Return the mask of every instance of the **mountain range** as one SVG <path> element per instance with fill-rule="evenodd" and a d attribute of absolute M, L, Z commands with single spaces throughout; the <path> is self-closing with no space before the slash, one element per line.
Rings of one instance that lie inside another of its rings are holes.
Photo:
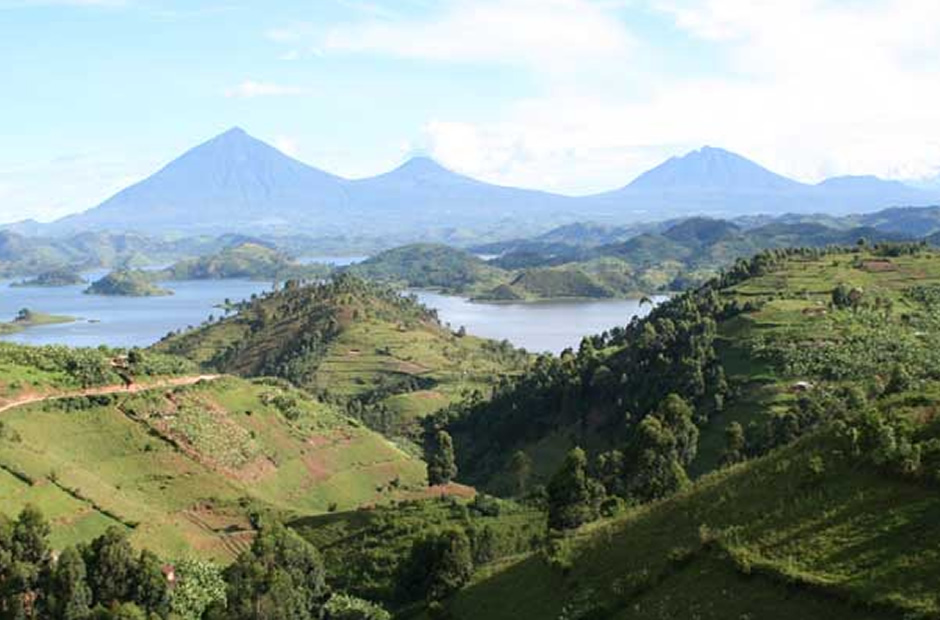
<path fill-rule="evenodd" d="M 149 177 L 121 191 L 94 208 L 45 225 L 29 221 L 5 227 L 23 234 L 68 234 L 88 230 L 136 231 L 149 233 L 212 234 L 227 232 L 300 232 L 322 236 L 350 234 L 419 239 L 433 231 L 443 232 L 511 230 L 513 235 L 543 231 L 558 225 L 588 220 L 617 224 L 695 215 L 730 217 L 759 214 L 808 213 L 845 214 L 895 206 L 931 205 L 940 202 L 940 190 L 920 189 L 870 176 L 832 178 L 812 186 L 777 174 L 742 156 L 710 146 L 665 161 L 620 189 L 590 196 L 574 197 L 491 184 L 453 172 L 427 157 L 414 157 L 390 172 L 358 180 L 345 179 L 295 160 L 236 127 L 184 153 Z"/>

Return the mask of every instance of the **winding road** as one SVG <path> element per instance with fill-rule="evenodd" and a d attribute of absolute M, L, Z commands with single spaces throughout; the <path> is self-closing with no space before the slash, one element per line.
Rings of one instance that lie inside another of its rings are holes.
<path fill-rule="evenodd" d="M 36 395 L 25 395 L 4 404 L 0 405 L 0 413 L 22 406 L 53 400 L 77 397 L 113 394 L 131 394 L 151 390 L 192 385 L 202 381 L 212 381 L 218 379 L 222 375 L 212 374 L 179 377 L 148 383 L 119 384 L 102 386 L 73 391 Z"/>

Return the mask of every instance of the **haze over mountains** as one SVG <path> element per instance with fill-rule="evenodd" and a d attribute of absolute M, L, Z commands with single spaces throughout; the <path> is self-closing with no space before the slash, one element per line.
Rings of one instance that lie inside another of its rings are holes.
<path fill-rule="evenodd" d="M 87 230 L 138 231 L 152 233 L 211 234 L 226 232 L 301 232 L 319 235 L 342 234 L 420 236 L 432 230 L 489 230 L 511 227 L 510 235 L 545 230 L 555 225 L 588 220 L 618 224 L 692 215 L 731 217 L 745 215 L 819 212 L 833 214 L 867 211 L 886 207 L 927 205 L 940 203 L 940 190 L 919 189 L 873 177 L 838 177 L 810 186 L 774 173 L 745 158 L 719 148 L 707 147 L 667 160 L 620 189 L 592 196 L 574 197 L 490 184 L 450 171 L 427 157 L 415 157 L 389 173 L 352 181 L 309 166 L 234 128 L 188 151 L 145 180 L 123 190 L 96 207 L 43 226 L 30 222 L 8 227 L 24 234 L 64 234 Z"/>

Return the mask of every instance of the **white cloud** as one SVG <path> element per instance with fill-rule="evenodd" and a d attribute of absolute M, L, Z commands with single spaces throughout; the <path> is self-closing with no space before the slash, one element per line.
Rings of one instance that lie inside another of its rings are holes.
<path fill-rule="evenodd" d="M 684 37 L 718 52 L 728 63 L 709 75 L 646 75 L 640 89 L 622 96 L 603 86 L 552 89 L 548 94 L 514 103 L 497 121 L 481 122 L 458 118 L 440 118 L 425 125 L 429 150 L 447 165 L 490 180 L 536 186 L 551 182 L 559 190 L 582 192 L 617 187 L 667 155 L 708 144 L 734 149 L 780 172 L 812 182 L 836 174 L 875 174 L 891 178 L 918 178 L 940 173 L 940 48 L 940 4 L 932 0 L 878 0 L 843 2 L 815 0 L 707 0 L 702 2 L 653 0 L 648 5 L 673 21 Z M 639 41 L 635 58 L 655 57 L 662 52 L 659 40 Z"/>
<path fill-rule="evenodd" d="M 378 54 L 408 59 L 473 63 L 480 62 L 523 65 L 546 73 L 573 69 L 581 63 L 601 59 L 626 58 L 635 43 L 625 28 L 602 5 L 586 0 L 453 0 L 443 3 L 445 9 L 437 15 L 424 18 L 375 18 L 331 28 L 316 39 L 316 47 L 326 53 Z"/>
<path fill-rule="evenodd" d="M 300 151 L 299 143 L 297 139 L 293 137 L 284 135 L 277 135 L 273 142 L 273 146 L 283 153 L 293 157 L 297 157 Z"/>
<path fill-rule="evenodd" d="M 250 80 L 245 80 L 236 86 L 225 91 L 225 96 L 229 98 L 248 98 L 278 96 L 292 96 L 308 94 L 310 89 L 302 87 Z"/>

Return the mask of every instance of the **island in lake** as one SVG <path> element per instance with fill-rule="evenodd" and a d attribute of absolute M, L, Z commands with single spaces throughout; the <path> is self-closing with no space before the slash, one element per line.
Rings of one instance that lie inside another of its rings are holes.
<path fill-rule="evenodd" d="M 148 297 L 172 295 L 172 291 L 160 287 L 153 282 L 153 276 L 147 272 L 139 270 L 118 270 L 110 273 L 91 284 L 84 292 L 93 295 L 116 296 Z"/>
<path fill-rule="evenodd" d="M 78 273 L 69 269 L 55 269 L 41 273 L 33 278 L 27 279 L 12 283 L 11 286 L 16 287 L 60 287 L 84 284 L 87 281 Z"/>
<path fill-rule="evenodd" d="M 28 307 L 20 310 L 12 321 L 8 322 L 0 322 L 0 335 L 17 333 L 27 328 L 42 325 L 58 324 L 75 322 L 77 319 L 73 317 L 62 315 L 55 315 L 32 311 Z"/>

